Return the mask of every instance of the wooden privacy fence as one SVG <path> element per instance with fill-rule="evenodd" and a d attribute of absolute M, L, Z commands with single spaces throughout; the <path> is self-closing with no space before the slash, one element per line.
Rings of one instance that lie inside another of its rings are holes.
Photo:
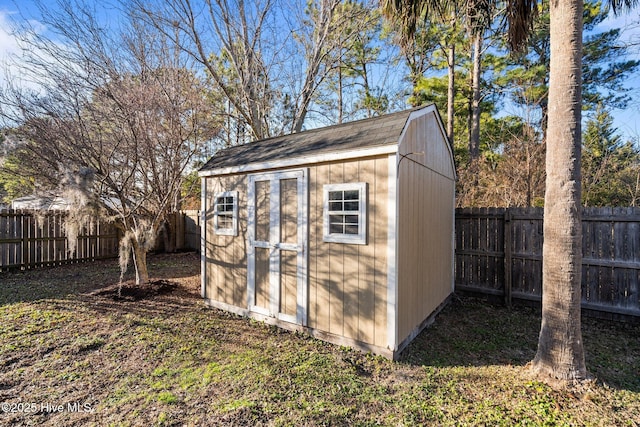
<path fill-rule="evenodd" d="M 114 225 L 94 220 L 84 225 L 78 236 L 76 250 L 70 254 L 67 237 L 64 228 L 65 211 L 51 211 L 37 215 L 31 210 L 0 210 L 0 271 L 30 268 L 117 257 L 119 236 L 118 230 Z M 173 248 L 179 250 L 200 250 L 200 218 L 198 210 L 188 210 L 174 213 L 169 217 L 174 234 Z"/>
<path fill-rule="evenodd" d="M 510 304 L 513 299 L 541 301 L 542 276 L 543 208 L 464 208 L 456 210 L 456 248 L 455 273 L 456 289 L 504 297 L 506 303 Z M 624 316 L 640 316 L 640 208 L 584 208 L 582 214 L 583 251 L 582 272 L 582 308 Z"/>
<path fill-rule="evenodd" d="M 200 239 L 201 234 L 200 231 L 200 210 L 184 210 L 179 212 L 181 219 L 183 240 L 182 243 L 182 248 L 198 251 L 199 253 L 201 244 Z"/>
<path fill-rule="evenodd" d="M 0 210 L 0 271 L 12 269 L 21 269 L 55 265 L 106 258 L 114 258 L 118 256 L 118 242 L 119 238 L 117 230 L 113 225 L 93 220 L 86 223 L 78 233 L 76 249 L 73 253 L 69 253 L 68 241 L 64 227 L 65 211 L 52 211 L 36 216 L 33 211 L 21 210 Z"/>

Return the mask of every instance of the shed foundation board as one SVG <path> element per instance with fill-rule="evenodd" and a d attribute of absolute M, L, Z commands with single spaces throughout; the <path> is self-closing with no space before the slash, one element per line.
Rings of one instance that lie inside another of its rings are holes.
<path fill-rule="evenodd" d="M 369 352 L 393 360 L 397 359 L 398 353 L 385 348 L 322 331 L 316 330 L 312 328 L 306 327 L 293 323 L 280 320 L 271 316 L 261 314 L 237 307 L 227 305 L 219 302 L 206 299 L 205 304 L 210 307 L 233 313 L 243 317 L 249 318 L 290 331 L 304 333 L 325 342 L 340 346 L 350 347 L 365 352 Z"/>

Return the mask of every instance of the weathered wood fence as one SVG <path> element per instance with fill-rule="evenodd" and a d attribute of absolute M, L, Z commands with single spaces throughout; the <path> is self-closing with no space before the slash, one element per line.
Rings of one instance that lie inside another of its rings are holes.
<path fill-rule="evenodd" d="M 185 210 L 180 212 L 180 221 L 183 228 L 182 233 L 184 237 L 182 243 L 183 247 L 191 250 L 200 251 L 201 244 L 200 239 L 201 234 L 200 231 L 200 210 Z"/>
<path fill-rule="evenodd" d="M 456 289 L 498 296 L 508 304 L 514 299 L 541 301 L 542 286 L 543 208 L 500 208 L 472 209 L 456 209 L 456 248 L 455 273 Z M 582 274 L 582 307 L 587 310 L 608 313 L 614 316 L 640 316 L 640 208 L 584 208 L 582 215 L 583 249 Z"/>
<path fill-rule="evenodd" d="M 66 211 L 49 211 L 43 214 L 37 214 L 31 210 L 0 210 L 0 271 L 48 266 L 110 258 L 117 258 L 119 234 L 115 225 L 94 220 L 87 222 L 78 234 L 76 248 L 73 253 L 69 253 L 69 246 L 64 227 Z M 199 210 L 175 212 L 170 219 L 175 235 L 174 249 L 183 250 L 200 250 L 200 223 Z"/>
<path fill-rule="evenodd" d="M 0 271 L 11 269 L 30 268 L 117 257 L 118 253 L 118 231 L 113 225 L 94 220 L 88 221 L 79 231 L 75 251 L 70 254 L 68 241 L 64 227 L 64 219 L 67 214 L 63 211 L 50 211 L 46 213 L 35 215 L 33 211 L 21 210 L 1 210 L 0 215 Z"/>

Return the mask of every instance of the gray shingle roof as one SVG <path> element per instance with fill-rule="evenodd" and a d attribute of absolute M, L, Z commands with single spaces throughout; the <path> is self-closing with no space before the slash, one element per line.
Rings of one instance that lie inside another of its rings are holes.
<path fill-rule="evenodd" d="M 238 166 L 254 163 L 288 159 L 298 157 L 366 148 L 385 145 L 397 144 L 402 131 L 411 113 L 424 107 L 412 109 L 367 119 L 350 122 L 257 141 L 220 150 L 202 167 L 201 171 Z"/>

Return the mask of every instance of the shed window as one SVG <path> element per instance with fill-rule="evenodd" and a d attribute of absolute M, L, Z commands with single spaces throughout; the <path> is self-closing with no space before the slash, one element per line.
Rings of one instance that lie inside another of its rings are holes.
<path fill-rule="evenodd" d="M 324 224 L 323 241 L 328 242 L 360 244 L 366 244 L 367 202 L 367 187 L 366 183 L 346 183 L 344 184 L 333 184 L 324 186 Z"/>
<path fill-rule="evenodd" d="M 238 212 L 238 191 L 227 191 L 227 192 L 216 193 L 214 203 L 214 229 L 216 234 L 221 235 L 226 235 L 237 236 Z"/>

